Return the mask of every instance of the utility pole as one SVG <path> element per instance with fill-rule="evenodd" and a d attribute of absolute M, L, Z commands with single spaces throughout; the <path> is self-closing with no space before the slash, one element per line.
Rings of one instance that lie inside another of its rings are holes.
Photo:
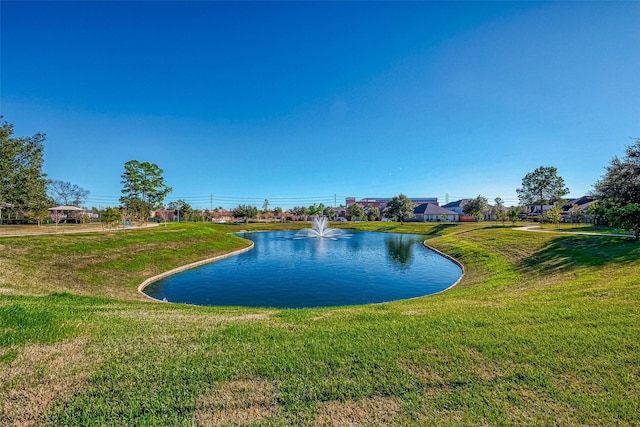
<path fill-rule="evenodd" d="M 212 197 L 212 193 L 210 193 L 210 211 L 213 211 L 212 203 L 213 205 L 212 199 L 213 201 Z"/>

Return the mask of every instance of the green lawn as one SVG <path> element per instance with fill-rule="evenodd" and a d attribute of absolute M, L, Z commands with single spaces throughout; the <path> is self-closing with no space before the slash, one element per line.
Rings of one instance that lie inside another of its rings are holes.
<path fill-rule="evenodd" d="M 513 231 L 509 225 L 360 223 L 358 229 L 424 234 L 428 244 L 460 260 L 467 273 L 457 287 L 435 296 L 378 305 L 321 309 L 287 310 L 200 307 L 149 302 L 135 290 L 144 279 L 177 266 L 245 247 L 247 242 L 229 233 L 237 230 L 293 227 L 289 225 L 207 225 L 185 224 L 129 232 L 0 238 L 0 425 L 506 425 L 640 425 L 640 243 L 622 238 Z"/>

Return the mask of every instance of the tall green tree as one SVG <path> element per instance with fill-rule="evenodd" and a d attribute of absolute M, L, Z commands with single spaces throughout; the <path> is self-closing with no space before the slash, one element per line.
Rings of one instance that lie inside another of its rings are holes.
<path fill-rule="evenodd" d="M 557 175 L 557 168 L 550 166 L 548 167 L 542 166 L 524 176 L 522 180 L 522 188 L 515 189 L 522 204 L 527 205 L 540 205 L 540 209 L 544 220 L 544 211 L 543 206 L 559 200 L 569 193 L 569 189 L 565 186 L 564 179 Z"/>
<path fill-rule="evenodd" d="M 633 203 L 640 203 L 640 138 L 637 138 L 634 144 L 626 148 L 625 155 L 622 159 L 614 157 L 606 168 L 606 172 L 604 176 L 594 184 L 594 194 L 605 207 L 618 207 Z"/>
<path fill-rule="evenodd" d="M 474 216 L 478 218 L 479 220 L 484 219 L 484 215 L 488 208 L 488 200 L 484 197 L 479 194 L 476 198 L 470 199 L 467 203 L 463 208 L 463 212 L 467 215 Z"/>
<path fill-rule="evenodd" d="M 415 205 L 407 196 L 401 193 L 397 196 L 392 197 L 386 206 L 383 213 L 384 217 L 391 219 L 395 221 L 403 222 L 405 218 L 409 218 L 413 217 L 413 212 Z"/>
<path fill-rule="evenodd" d="M 13 137 L 13 125 L 4 120 L 0 126 L 0 201 L 5 211 L 35 215 L 46 210 L 52 204 L 46 194 L 46 175 L 42 172 L 45 135 L 37 132 L 33 137 Z"/>
<path fill-rule="evenodd" d="M 136 160 L 132 160 L 125 163 L 124 172 L 121 177 L 123 186 L 120 201 L 125 209 L 137 220 L 142 221 L 149 217 L 151 211 L 161 206 L 165 197 L 173 190 L 164 182 L 163 171 L 156 163 L 140 162 Z"/>

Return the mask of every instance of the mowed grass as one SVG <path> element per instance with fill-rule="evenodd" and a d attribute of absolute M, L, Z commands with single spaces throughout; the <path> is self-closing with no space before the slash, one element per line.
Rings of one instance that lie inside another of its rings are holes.
<path fill-rule="evenodd" d="M 622 238 L 525 232 L 494 225 L 471 224 L 449 225 L 380 223 L 361 223 L 361 229 L 422 234 L 430 245 L 462 261 L 466 272 L 460 284 L 447 292 L 424 298 L 370 306 L 296 310 L 200 307 L 145 301 L 135 289 L 147 276 L 248 245 L 230 232 L 242 229 L 282 228 L 292 225 L 180 225 L 120 233 L 6 238 L 0 240 L 0 425 L 571 425 L 640 425 L 640 243 Z"/>

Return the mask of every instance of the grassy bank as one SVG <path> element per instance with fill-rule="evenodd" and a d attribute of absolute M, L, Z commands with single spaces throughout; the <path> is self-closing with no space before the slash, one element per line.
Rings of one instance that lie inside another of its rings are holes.
<path fill-rule="evenodd" d="M 266 227 L 262 225 L 179 225 L 124 233 L 0 238 L 0 425 L 247 425 L 396 425 L 463 424 L 636 425 L 640 423 L 640 243 L 613 237 L 577 236 L 524 232 L 496 226 L 362 223 L 362 229 L 424 234 L 431 245 L 461 260 L 467 273 L 458 287 L 436 296 L 373 306 L 296 310 L 197 307 L 147 302 L 136 293 L 136 286 L 148 277 L 181 265 L 246 246 L 246 242 L 227 232 Z"/>

